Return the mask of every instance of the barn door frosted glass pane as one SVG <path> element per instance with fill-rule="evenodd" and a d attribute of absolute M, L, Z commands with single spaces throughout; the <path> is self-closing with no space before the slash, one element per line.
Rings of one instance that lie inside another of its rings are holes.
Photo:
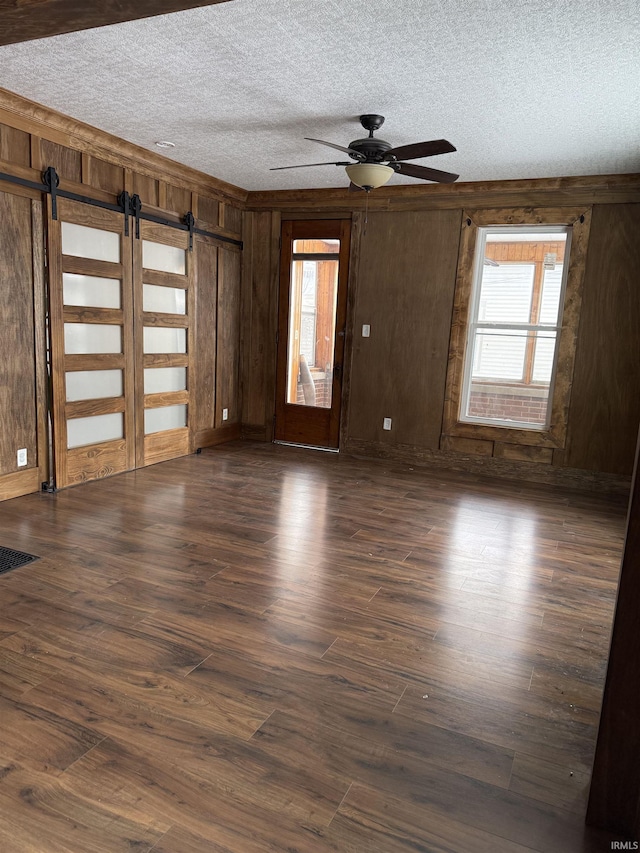
<path fill-rule="evenodd" d="M 116 369 L 114 370 L 104 370 L 67 372 L 65 376 L 66 380 L 66 400 L 70 402 L 80 400 L 116 397 L 123 396 L 123 379 L 122 370 Z"/>
<path fill-rule="evenodd" d="M 149 327 L 144 327 L 143 332 L 143 339 L 144 353 L 148 354 L 157 353 L 186 353 L 186 330 L 177 328 Z"/>
<path fill-rule="evenodd" d="M 338 273 L 338 260 L 293 260 L 291 269 L 287 377 L 287 403 L 311 407 L 330 408 L 332 403 L 333 373 Z M 296 241 L 301 242 L 321 242 L 317 241 Z"/>
<path fill-rule="evenodd" d="M 65 353 L 72 354 L 120 353 L 122 349 L 122 343 L 121 326 L 117 325 L 70 323 L 64 323 Z"/>
<path fill-rule="evenodd" d="M 62 254 L 117 263 L 120 263 L 120 235 L 114 232 L 63 222 L 62 227 Z"/>
<path fill-rule="evenodd" d="M 144 284 L 143 287 L 143 310 L 149 312 L 157 312 L 179 314 L 183 315 L 186 314 L 186 291 L 182 289 Z"/>
<path fill-rule="evenodd" d="M 120 280 L 79 274 L 63 273 L 63 301 L 65 305 L 76 306 L 114 308 L 121 309 L 121 285 Z"/>
<path fill-rule="evenodd" d="M 186 367 L 174 367 L 170 368 L 144 368 L 144 393 L 149 394 L 186 390 L 186 384 L 187 372 Z"/>
<path fill-rule="evenodd" d="M 94 444 L 105 441 L 123 439 L 123 413 L 118 413 L 109 414 L 67 420 L 67 449 Z"/>
<path fill-rule="evenodd" d="M 173 406 L 145 410 L 144 415 L 144 427 L 145 435 L 162 431 L 185 427 L 187 423 L 187 405 L 175 405 Z"/>
<path fill-rule="evenodd" d="M 186 250 L 175 247 L 146 240 L 143 240 L 143 268 L 179 274 L 183 275 L 186 274 Z"/>

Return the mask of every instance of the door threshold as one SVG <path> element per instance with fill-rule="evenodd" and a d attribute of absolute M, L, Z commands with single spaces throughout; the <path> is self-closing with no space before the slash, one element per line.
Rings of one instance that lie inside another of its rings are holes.
<path fill-rule="evenodd" d="M 280 445 L 300 448 L 321 451 L 331 453 L 339 453 L 339 448 L 331 448 L 313 445 L 304 444 L 279 440 L 274 440 L 273 443 Z"/>

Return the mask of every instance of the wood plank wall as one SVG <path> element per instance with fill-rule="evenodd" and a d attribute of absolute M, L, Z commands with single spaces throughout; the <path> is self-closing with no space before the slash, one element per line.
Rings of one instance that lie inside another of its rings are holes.
<path fill-rule="evenodd" d="M 430 186 L 385 187 L 371 194 L 367 226 L 360 228 L 354 252 L 359 264 L 351 279 L 349 327 L 354 332 L 346 363 L 353 360 L 346 378 L 349 391 L 341 447 L 349 452 L 571 486 L 615 490 L 628 490 L 640 412 L 640 302 L 637 295 L 640 266 L 640 216 L 640 175 Z M 441 438 L 444 381 L 449 353 L 449 340 L 462 211 L 469 208 L 524 210 L 574 206 L 593 213 L 572 395 L 565 448 L 553 450 L 511 446 L 471 438 L 457 439 L 455 447 Z M 249 193 L 247 201 L 248 244 L 243 291 L 243 431 L 248 437 L 269 439 L 273 410 L 273 390 L 276 284 L 274 276 L 273 223 L 281 219 L 341 217 L 348 208 L 362 217 L 363 195 L 339 190 L 300 191 Z M 359 333 L 362 323 L 371 323 L 371 338 L 363 339 Z M 383 416 L 393 418 L 392 431 L 382 431 Z"/>
<path fill-rule="evenodd" d="M 392 417 L 391 442 L 396 445 L 414 445 L 435 449 L 439 447 L 444 399 L 446 372 L 461 217 L 461 211 L 452 210 L 443 212 L 427 211 L 370 214 L 361 239 L 360 256 L 361 277 L 355 309 L 349 428 L 349 438 L 367 442 L 380 442 L 386 440 L 382 417 Z M 361 337 L 362 324 L 371 325 L 370 338 Z"/>
<path fill-rule="evenodd" d="M 245 191 L 171 161 L 0 89 L 0 171 L 39 183 L 43 168 L 54 166 L 61 178 L 61 188 L 113 203 L 122 190 L 139 194 L 146 210 L 176 221 L 190 209 L 196 217 L 198 227 L 241 240 Z M 4 306 L 0 323 L 0 381 L 4 390 L 0 410 L 0 500 L 35 490 L 49 477 L 44 414 L 46 385 L 44 357 L 36 364 L 36 345 L 44 346 L 42 194 L 5 182 L 0 184 L 0 268 L 0 295 Z M 239 398 L 241 249 L 210 237 L 197 237 L 194 248 L 196 269 L 194 384 L 191 412 L 190 450 L 239 437 L 241 402 Z M 16 449 L 27 447 L 28 471 L 16 469 Z M 222 421 L 222 407 L 229 409 L 228 421 Z M 41 212 L 34 217 L 33 205 Z"/>
<path fill-rule="evenodd" d="M 242 435 L 247 438 L 271 441 L 273 437 L 273 422 L 275 411 L 276 348 L 280 227 L 280 218 L 277 212 L 257 212 L 245 214 L 244 240 L 245 244 L 242 283 L 241 327 L 242 331 L 241 357 L 242 415 Z"/>
<path fill-rule="evenodd" d="M 640 204 L 616 205 L 596 205 L 593 210 L 592 229 L 589 245 L 570 411 L 565 464 L 574 468 L 587 468 L 627 475 L 633 463 L 640 412 Z"/>
<path fill-rule="evenodd" d="M 42 277 L 39 270 L 34 270 L 33 245 L 41 228 L 42 214 L 41 203 L 26 197 L 9 194 L 0 188 L 0 302 L 2 306 L 0 313 L 0 476 L 0 499 L 37 491 L 47 474 L 47 448 L 42 439 L 44 424 L 44 383 L 37 370 L 37 362 L 43 363 L 44 349 L 43 322 L 36 322 L 36 311 L 42 311 Z M 20 448 L 27 451 L 27 466 L 17 466 L 17 452 Z"/>

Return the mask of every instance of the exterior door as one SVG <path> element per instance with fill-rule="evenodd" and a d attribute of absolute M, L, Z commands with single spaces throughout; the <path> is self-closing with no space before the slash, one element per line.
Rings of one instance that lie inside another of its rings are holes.
<path fill-rule="evenodd" d="M 63 487 L 132 469 L 135 463 L 133 316 L 131 277 L 131 237 L 124 234 L 123 214 L 58 198 L 58 218 L 54 221 L 49 210 L 49 259 L 52 397 L 55 476 L 57 487 Z"/>
<path fill-rule="evenodd" d="M 339 439 L 350 233 L 350 220 L 283 221 L 280 276 L 279 317 L 275 440 L 306 445 L 338 449 Z"/>

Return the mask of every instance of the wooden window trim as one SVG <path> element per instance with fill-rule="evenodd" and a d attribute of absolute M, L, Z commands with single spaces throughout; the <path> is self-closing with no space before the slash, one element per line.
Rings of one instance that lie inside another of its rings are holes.
<path fill-rule="evenodd" d="M 563 448 L 565 444 L 569 406 L 574 369 L 577 336 L 592 208 L 538 208 L 469 210 L 463 212 L 462 228 L 453 311 L 441 444 L 446 444 L 447 437 L 478 439 L 541 447 Z M 545 430 L 531 430 L 460 422 L 459 415 L 467 338 L 467 329 L 473 280 L 475 253 L 478 229 L 503 225 L 563 225 L 572 227 L 572 234 L 564 303 L 559 336 L 556 372 L 552 390 L 550 426 Z"/>

